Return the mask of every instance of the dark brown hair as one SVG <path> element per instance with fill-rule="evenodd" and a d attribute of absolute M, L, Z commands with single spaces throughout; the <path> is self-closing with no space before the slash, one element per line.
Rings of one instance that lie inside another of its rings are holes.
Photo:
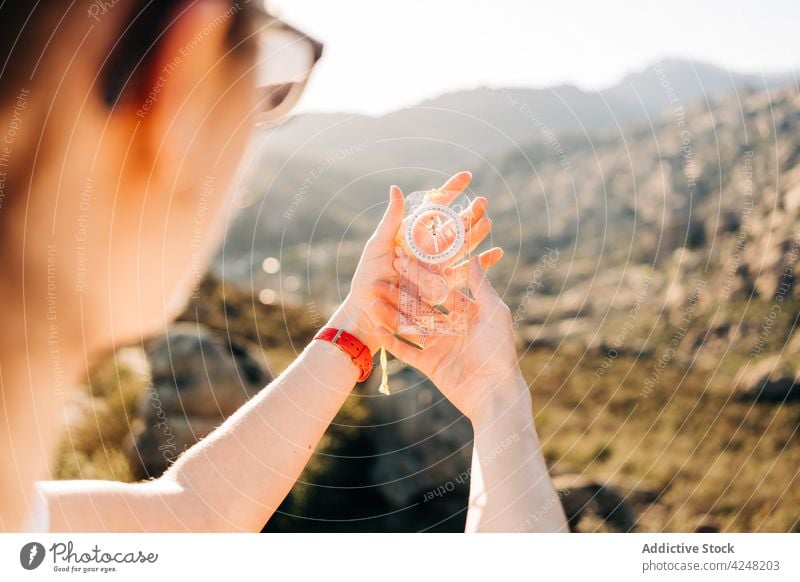
<path fill-rule="evenodd" d="M 146 0 L 145 5 L 134 9 L 127 21 L 126 28 L 113 48 L 103 69 L 103 96 L 108 106 L 113 106 L 125 95 L 134 95 L 138 93 L 140 80 L 144 77 L 140 72 L 149 70 L 152 56 L 156 51 L 160 38 L 166 31 L 173 19 L 176 18 L 187 2 L 171 0 Z M 231 17 L 228 39 L 232 46 L 240 46 L 250 34 L 246 23 L 253 21 L 246 18 L 245 12 L 252 2 L 235 2 L 231 5 L 236 8 Z"/>
<path fill-rule="evenodd" d="M 63 27 L 66 19 L 86 18 L 88 27 L 92 22 L 88 14 L 91 6 L 109 6 L 108 11 L 120 11 L 125 17 L 104 20 L 95 26 L 116 26 L 116 33 L 108 36 L 110 41 L 105 49 L 98 52 L 99 58 L 98 67 L 102 67 L 102 98 L 111 107 L 126 99 L 138 95 L 146 78 L 159 42 L 171 23 L 189 3 L 203 0 L 117 0 L 113 3 L 96 0 L 75 3 L 72 15 L 68 15 L 65 6 L 55 0 L 44 0 L 32 6 L 28 0 L 0 0 L 0 98 L 9 98 L 3 87 L 17 86 L 23 77 L 31 77 L 38 56 L 45 47 L 56 28 Z M 251 35 L 255 18 L 250 13 L 257 9 L 254 1 L 237 0 L 231 2 L 228 37 L 232 47 L 238 51 L 252 44 L 247 40 Z"/>

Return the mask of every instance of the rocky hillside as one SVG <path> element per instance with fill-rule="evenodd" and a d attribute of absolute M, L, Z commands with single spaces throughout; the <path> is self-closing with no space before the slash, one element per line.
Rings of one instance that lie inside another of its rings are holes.
<path fill-rule="evenodd" d="M 714 99 L 741 90 L 769 90 L 782 87 L 794 81 L 794 73 L 758 75 L 730 71 L 706 63 L 675 59 L 669 59 L 652 64 L 627 76 L 618 83 L 600 91 L 587 91 L 571 85 L 542 88 L 508 88 L 497 90 L 479 88 L 449 93 L 379 117 L 331 113 L 302 115 L 282 127 L 264 133 L 259 143 L 272 159 L 291 160 L 301 157 L 311 160 L 323 160 L 349 145 L 367 143 L 367 147 L 356 157 L 340 161 L 339 166 L 360 177 L 374 169 L 407 167 L 410 161 L 421 168 L 446 168 L 448 164 L 475 164 L 502 154 L 515 144 L 528 141 L 537 134 L 537 124 L 559 134 L 587 132 L 593 134 L 631 123 L 645 123 L 664 114 L 673 105 L 662 87 L 665 78 L 684 104 L 704 99 Z"/>
<path fill-rule="evenodd" d="M 524 267 L 505 273 L 511 281 L 507 295 L 510 303 L 527 306 L 519 321 L 525 338 L 531 341 L 560 335 L 546 327 L 571 319 L 570 334 L 583 335 L 587 346 L 611 342 L 616 318 L 638 303 L 636 318 L 683 319 L 689 309 L 692 321 L 704 316 L 714 319 L 714 333 L 728 334 L 738 352 L 755 354 L 781 348 L 790 336 L 800 290 L 794 284 L 794 269 L 800 254 L 800 232 L 797 226 L 800 213 L 800 98 L 795 87 L 773 92 L 740 92 L 710 104 L 704 102 L 685 108 L 679 105 L 657 122 L 629 130 L 623 135 L 610 135 L 573 145 L 564 160 L 555 155 L 528 165 L 525 152 L 516 152 L 507 160 L 503 174 L 509 186 L 505 203 L 514 205 L 515 211 L 500 215 L 498 232 L 515 232 L 514 241 L 497 241 L 517 248 L 522 263 L 535 266 L 547 247 L 559 250 L 558 264 L 539 270 Z M 531 273 L 540 272 L 537 301 L 524 301 Z M 762 318 L 768 317 L 775 302 L 788 307 L 774 311 L 763 341 L 756 343 Z"/>

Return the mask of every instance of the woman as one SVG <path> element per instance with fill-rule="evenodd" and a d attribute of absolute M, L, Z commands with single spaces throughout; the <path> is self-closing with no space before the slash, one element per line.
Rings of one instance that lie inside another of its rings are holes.
<path fill-rule="evenodd" d="M 329 341 L 313 341 L 287 370 L 209 436 L 180 457 L 160 479 L 133 484 L 98 481 L 48 482 L 66 398 L 64 386 L 81 379 L 90 359 L 116 345 L 138 341 L 163 329 L 176 315 L 220 241 L 232 204 L 229 192 L 253 122 L 276 123 L 286 118 L 320 53 L 321 46 L 248 3 L 223 0 L 76 2 L 68 6 L 10 1 L 0 9 L 4 63 L 2 71 L 2 120 L 8 120 L 1 158 L 0 224 L 2 273 L 0 292 L 4 323 L 0 331 L 0 424 L 0 529 L 7 531 L 36 528 L 54 531 L 258 531 L 284 499 L 362 371 L 350 355 Z M 348 296 L 326 326 L 347 332 L 374 353 L 381 345 L 426 374 L 473 424 L 475 432 L 467 531 L 565 530 L 565 520 L 545 467 L 533 424 L 529 392 L 517 365 L 509 311 L 483 275 L 502 255 L 501 249 L 488 250 L 462 269 L 474 297 L 470 335 L 438 339 L 419 352 L 391 336 L 396 307 L 395 236 L 404 215 L 404 195 L 392 186 L 385 216 L 366 246 Z M 490 231 L 485 199 L 477 199 L 464 217 L 476 246 Z M 441 190 L 455 195 L 467 188 L 471 175 L 461 172 L 446 182 Z M 494 451 L 499 443 L 513 443 L 498 456 Z"/>

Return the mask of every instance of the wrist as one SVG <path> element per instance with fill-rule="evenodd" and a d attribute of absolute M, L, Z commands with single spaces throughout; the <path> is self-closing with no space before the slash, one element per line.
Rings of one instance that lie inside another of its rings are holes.
<path fill-rule="evenodd" d="M 362 308 L 360 310 L 354 303 L 352 299 L 348 296 L 335 312 L 328 322 L 327 326 L 342 329 L 353 335 L 362 342 L 370 349 L 370 353 L 374 354 L 381 346 L 374 333 L 374 325 Z"/>
<path fill-rule="evenodd" d="M 476 435 L 483 430 L 500 423 L 512 430 L 516 430 L 533 425 L 532 402 L 528 386 L 518 369 L 507 377 L 489 387 L 483 389 L 485 396 L 476 404 L 469 417 Z"/>

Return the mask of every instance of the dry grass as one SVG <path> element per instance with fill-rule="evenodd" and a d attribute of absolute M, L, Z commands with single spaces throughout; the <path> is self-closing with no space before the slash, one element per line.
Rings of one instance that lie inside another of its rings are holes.
<path fill-rule="evenodd" d="M 772 405 L 739 401 L 731 397 L 731 383 L 724 377 L 693 371 L 687 374 L 685 368 L 674 363 L 664 370 L 655 389 L 647 396 L 642 393 L 643 381 L 652 371 L 652 361 L 623 356 L 614 361 L 610 371 L 599 377 L 594 374 L 602 362 L 600 357 L 537 351 L 522 358 L 523 371 L 532 386 L 537 424 L 551 470 L 563 473 L 584 473 L 603 481 L 633 485 L 655 491 L 667 512 L 641 518 L 640 528 L 645 531 L 692 531 L 703 517 L 709 516 L 725 531 L 800 531 L 800 433 L 800 403 Z"/>
<path fill-rule="evenodd" d="M 660 496 L 657 505 L 640 515 L 640 531 L 691 531 L 703 520 L 716 522 L 723 531 L 800 531 L 800 403 L 779 405 L 757 404 L 730 399 L 730 383 L 698 372 L 687 373 L 676 364 L 663 371 L 657 388 L 645 398 L 642 394 L 642 381 L 652 368 L 652 361 L 620 356 L 604 377 L 594 376 L 601 357 L 538 351 L 522 357 L 523 372 L 532 386 L 537 425 L 551 470 L 555 473 L 582 473 L 604 482 L 653 491 Z M 91 377 L 91 391 L 77 409 L 81 421 L 73 423 L 64 442 L 58 466 L 58 478 L 132 479 L 123 450 L 129 439 L 128 421 L 143 387 L 140 377 L 126 365 L 109 360 L 97 367 Z M 323 502 L 326 490 L 310 485 L 337 473 L 336 453 L 357 438 L 355 427 L 364 421 L 365 410 L 352 398 L 319 446 L 306 471 L 281 510 L 289 515 L 304 515 Z M 269 351 L 277 369 L 291 362 L 292 351 Z M 272 527 L 283 530 L 280 515 Z"/>
<path fill-rule="evenodd" d="M 124 449 L 130 444 L 132 425 L 139 399 L 147 391 L 144 374 L 146 369 L 140 355 L 128 348 L 100 362 L 92 370 L 82 391 L 75 394 L 68 416 L 67 425 L 56 468 L 56 478 L 61 479 L 106 479 L 122 481 L 132 481 L 133 477 Z"/>

